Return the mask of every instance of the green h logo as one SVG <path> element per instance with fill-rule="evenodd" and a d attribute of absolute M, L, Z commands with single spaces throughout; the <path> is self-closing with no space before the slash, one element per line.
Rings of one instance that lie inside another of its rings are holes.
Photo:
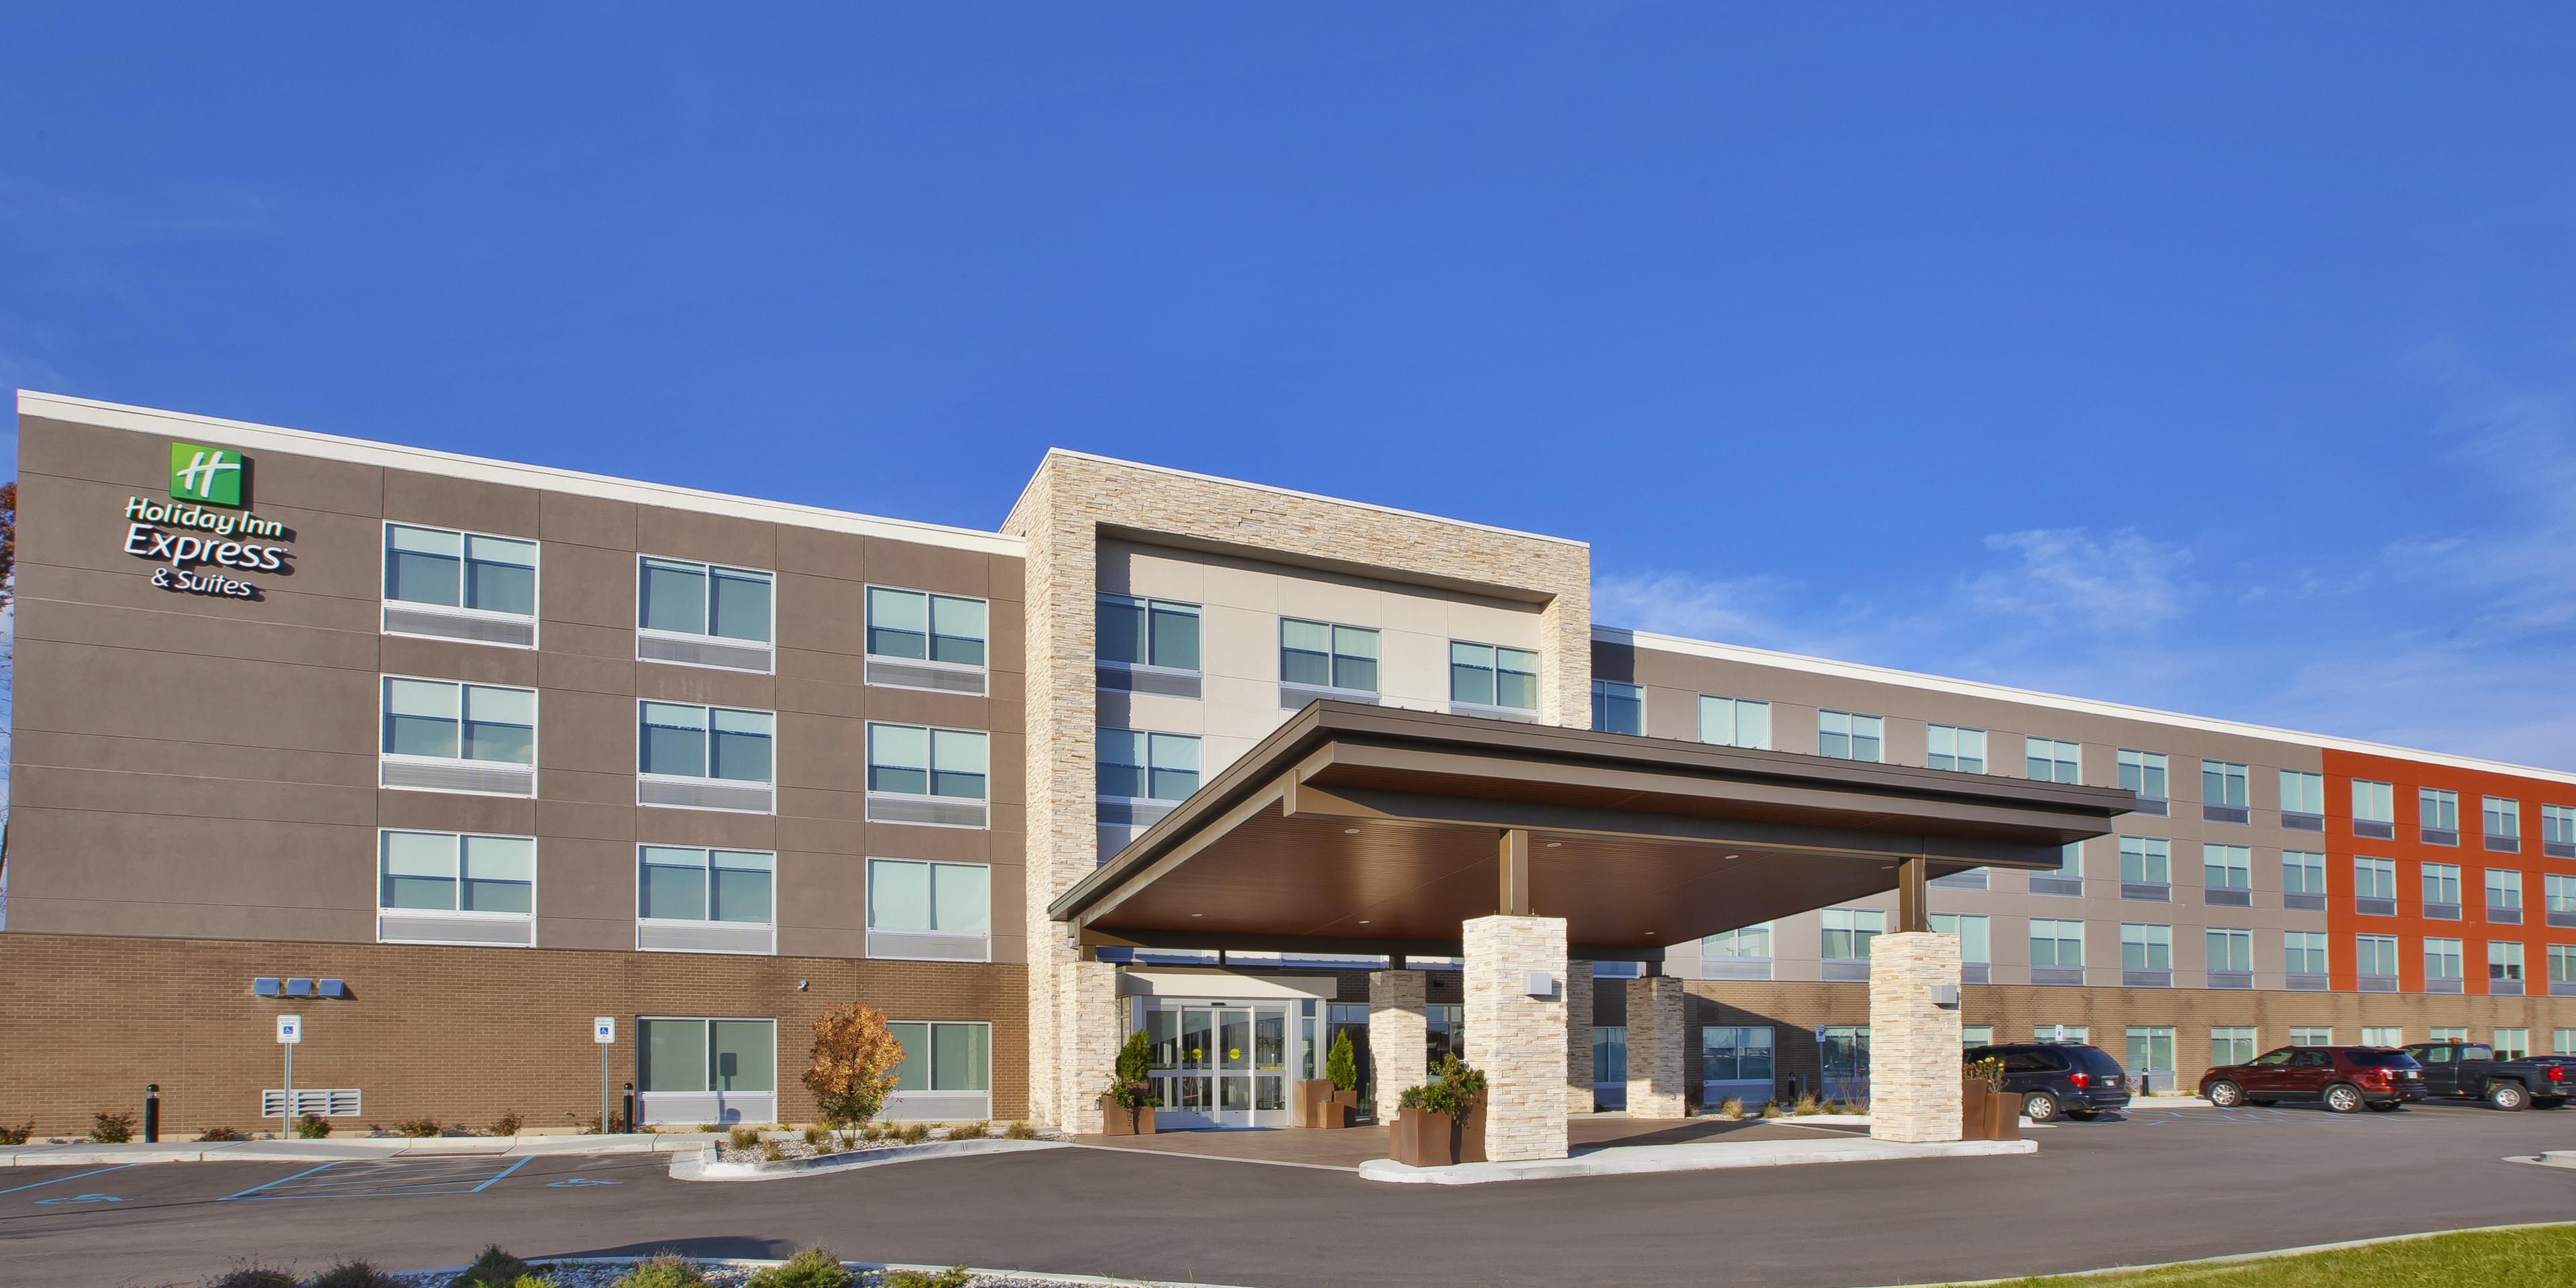
<path fill-rule="evenodd" d="M 173 442 L 170 449 L 170 493 L 174 498 L 225 506 L 240 507 L 246 462 L 241 452 Z"/>

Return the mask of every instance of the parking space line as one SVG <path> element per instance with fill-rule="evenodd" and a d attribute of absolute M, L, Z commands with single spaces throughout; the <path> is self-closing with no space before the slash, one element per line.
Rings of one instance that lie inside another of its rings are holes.
<path fill-rule="evenodd" d="M 480 1193 L 485 1189 L 510 1175 L 530 1161 L 528 1156 L 523 1156 L 515 1162 L 507 1169 L 488 1179 L 466 1192 L 471 1193 Z"/>
<path fill-rule="evenodd" d="M 335 1163 L 327 1162 L 316 1167 L 284 1177 L 229 1195 L 218 1201 L 228 1201 L 240 1199 L 271 1187 L 312 1175 L 336 1165 Z"/>
<path fill-rule="evenodd" d="M 344 1160 L 273 1181 L 227 1197 L 246 1201 L 309 1200 L 478 1194 L 526 1165 L 530 1158 L 503 1159 L 486 1156 L 450 1156 L 353 1162 Z"/>
<path fill-rule="evenodd" d="M 95 1169 L 18 1186 L 0 1191 L 0 1195 L 3 1195 L 114 1171 L 138 1165 L 139 1164 L 125 1164 Z"/>

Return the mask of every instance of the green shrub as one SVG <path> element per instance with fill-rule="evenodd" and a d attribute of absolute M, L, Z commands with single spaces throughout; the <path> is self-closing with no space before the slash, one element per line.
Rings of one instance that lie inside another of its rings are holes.
<path fill-rule="evenodd" d="M 698 1288 L 707 1282 L 702 1272 L 687 1259 L 671 1254 L 663 1254 L 639 1263 L 626 1275 L 614 1282 L 613 1288 Z"/>
<path fill-rule="evenodd" d="M 758 1131 L 749 1127 L 735 1127 L 728 1133 L 728 1142 L 735 1150 L 749 1150 L 759 1143 L 760 1137 Z"/>
<path fill-rule="evenodd" d="M 89 1133 L 89 1140 L 99 1143 L 125 1143 L 132 1140 L 135 1126 L 135 1116 L 130 1113 L 96 1112 L 93 1116 L 93 1126 Z"/>
<path fill-rule="evenodd" d="M 852 1288 L 857 1279 L 836 1257 L 821 1248 L 810 1247 L 800 1251 L 781 1265 L 761 1269 L 747 1281 L 746 1288 Z"/>
<path fill-rule="evenodd" d="M 970 1272 L 961 1263 L 936 1272 L 890 1269 L 883 1274 L 882 1288 L 966 1288 L 971 1278 Z"/>
<path fill-rule="evenodd" d="M 350 1260 L 335 1265 L 310 1281 L 308 1288 L 404 1288 L 404 1282 L 376 1269 L 364 1260 Z"/>
<path fill-rule="evenodd" d="M 1398 1107 L 1462 1117 L 1486 1091 L 1486 1077 L 1482 1071 L 1468 1067 L 1453 1054 L 1445 1055 L 1432 1081 L 1424 1085 L 1408 1088 L 1400 1094 Z"/>
<path fill-rule="evenodd" d="M 228 1127 L 217 1126 L 206 1129 L 195 1139 L 199 1142 L 237 1142 L 251 1139 L 247 1134 Z"/>
<path fill-rule="evenodd" d="M 927 1140 L 930 1133 L 930 1124 L 922 1122 L 914 1122 L 902 1125 L 895 1133 L 895 1138 L 902 1144 L 918 1144 Z"/>
<path fill-rule="evenodd" d="M 253 1265 L 245 1265 L 205 1281 L 203 1288 L 300 1288 L 297 1278 L 284 1271 Z"/>
<path fill-rule="evenodd" d="M 1358 1084 L 1358 1074 L 1354 1050 L 1349 1029 L 1345 1028 L 1336 1034 L 1327 1054 L 1325 1073 L 1337 1092 L 1354 1091 Z"/>
<path fill-rule="evenodd" d="M 512 1137 L 518 1135 L 523 1125 L 523 1118 L 514 1108 L 506 1111 L 491 1124 L 489 1133 L 495 1136 Z"/>
<path fill-rule="evenodd" d="M 1014 1120 L 1003 1133 L 1005 1138 L 1013 1140 L 1032 1140 L 1040 1138 L 1036 1128 L 1025 1120 Z"/>
<path fill-rule="evenodd" d="M 1131 1033 L 1118 1054 L 1116 1064 L 1117 1077 L 1103 1093 L 1108 1103 L 1122 1109 L 1133 1110 L 1153 1105 L 1155 1101 L 1148 1077 L 1151 1066 L 1151 1053 L 1148 1035 L 1141 1029 Z"/>
<path fill-rule="evenodd" d="M 409 1138 L 429 1138 L 443 1135 L 445 1128 L 439 1121 L 433 1118 L 424 1117 L 415 1119 L 399 1120 L 394 1125 L 395 1130 L 399 1135 Z"/>
<path fill-rule="evenodd" d="M 294 1133 L 298 1139 L 326 1139 L 332 1132 L 332 1125 L 323 1117 L 316 1115 L 305 1115 L 295 1120 Z M 435 1124 L 432 1131 L 417 1134 L 436 1135 Z"/>
<path fill-rule="evenodd" d="M 534 1278 L 533 1269 L 529 1264 L 494 1245 L 487 1245 L 478 1258 L 461 1273 L 449 1281 L 448 1288 L 518 1288 L 520 1281 Z"/>
<path fill-rule="evenodd" d="M 31 1118 L 26 1123 L 16 1126 L 0 1125 L 0 1145 L 24 1145 L 33 1134 L 34 1123 Z"/>

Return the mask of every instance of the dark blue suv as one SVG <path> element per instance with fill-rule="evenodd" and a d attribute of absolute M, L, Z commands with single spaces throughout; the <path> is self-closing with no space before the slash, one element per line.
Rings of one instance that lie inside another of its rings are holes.
<path fill-rule="evenodd" d="M 2004 1070 L 2004 1090 L 2022 1095 L 2024 1115 L 2035 1123 L 2053 1121 L 2061 1115 L 2078 1120 L 2092 1119 L 2097 1113 L 2125 1108 L 2132 1099 L 2122 1066 L 2104 1051 L 2088 1045 L 2045 1043 L 2009 1043 L 1969 1048 L 1962 1057 L 1969 1065 L 1990 1057 L 2001 1060 Z"/>

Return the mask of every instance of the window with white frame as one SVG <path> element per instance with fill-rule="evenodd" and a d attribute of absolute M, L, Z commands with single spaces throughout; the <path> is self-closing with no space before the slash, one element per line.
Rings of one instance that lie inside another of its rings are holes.
<path fill-rule="evenodd" d="M 775 951 L 775 854 L 762 851 L 648 844 L 639 846 L 638 947 L 644 950 L 767 953 Z"/>
<path fill-rule="evenodd" d="M 1097 652 L 1099 661 L 1197 674 L 1201 669 L 1202 609 L 1197 605 L 1170 601 L 1105 595 L 1098 598 L 1098 629 Z"/>
<path fill-rule="evenodd" d="M 2168 757 L 2163 753 L 2122 748 L 2117 753 L 2118 785 L 2145 800 L 2162 801 L 2168 798 Z"/>
<path fill-rule="evenodd" d="M 2119 841 L 2123 884 L 2165 886 L 2170 884 L 2170 845 L 2167 839 L 2121 836 Z"/>
<path fill-rule="evenodd" d="M 2386 782 L 2355 779 L 2351 781 L 2352 813 L 2356 834 L 2386 839 L 2393 836 L 2393 785 Z"/>
<path fill-rule="evenodd" d="M 2523 905 L 2522 873 L 2516 870 L 2488 868 L 2485 872 L 2485 899 L 2491 918 L 2497 920 L 2509 920 L 2495 914 L 2510 914 L 2509 921 L 2518 923 Z"/>
<path fill-rule="evenodd" d="M 2529 1028 L 2519 1027 L 2493 1029 L 2493 1057 L 2499 1060 L 2521 1060 L 2530 1058 Z"/>
<path fill-rule="evenodd" d="M 2441 844 L 2456 844 L 2458 824 L 2458 796 L 2457 791 L 2427 787 L 2419 789 L 2419 828 L 2426 843 Z"/>
<path fill-rule="evenodd" d="M 1991 963 L 1990 929 L 1989 916 L 1982 914 L 1958 914 L 1934 913 L 1930 915 L 1933 931 L 1959 937 L 1962 964 L 1983 965 Z"/>
<path fill-rule="evenodd" d="M 2324 976 L 2329 973 L 2328 937 L 2325 931 L 2284 931 L 2285 970 L 2287 974 Z"/>
<path fill-rule="evenodd" d="M 2032 780 L 2068 783 L 2080 783 L 2080 745 L 2074 742 L 2026 736 L 2026 776 Z"/>
<path fill-rule="evenodd" d="M 2245 846 L 2203 843 L 2205 889 L 2242 892 L 2250 890 L 2250 848 Z"/>
<path fill-rule="evenodd" d="M 776 1022 L 768 1019 L 641 1017 L 637 1023 L 639 1115 L 645 1123 L 762 1123 L 776 1120 Z"/>
<path fill-rule="evenodd" d="M 386 829 L 379 833 L 379 941 L 517 946 L 532 945 L 536 873 L 534 837 Z"/>
<path fill-rule="evenodd" d="M 2548 982 L 2554 985 L 2576 984 L 2576 945 L 2553 944 L 2546 946 L 2546 964 L 2548 972 Z M 2559 988 L 2553 987 L 2553 994 L 2560 992 Z"/>
<path fill-rule="evenodd" d="M 938 960 L 985 960 L 989 957 L 991 870 L 987 865 L 900 859 L 871 858 L 867 861 L 869 956 L 877 958 L 912 958 Z"/>
<path fill-rule="evenodd" d="M 2428 1033 L 2428 1041 L 2433 1043 L 2454 1042 L 2466 1042 L 2469 1030 L 2462 1026 L 2432 1026 Z"/>
<path fill-rule="evenodd" d="M 2365 934 L 2356 936 L 2356 973 L 2363 978 L 2394 979 L 2398 974 L 2398 942 L 2396 936 L 2388 935 Z"/>
<path fill-rule="evenodd" d="M 1885 931 L 1886 913 L 1878 910 L 1835 908 L 1822 911 L 1821 957 L 1828 960 L 1845 961 L 1863 960 L 1869 957 L 1873 940 Z"/>
<path fill-rule="evenodd" d="M 1709 1082 L 1738 1082 L 1771 1084 L 1776 1072 L 1775 1029 L 1771 1026 L 1742 1026 L 1708 1025 L 1702 1028 L 1703 1080 Z"/>
<path fill-rule="evenodd" d="M 2563 1055 L 2576 1055 L 2576 1028 L 2554 1028 L 2552 1032 L 2552 1049 L 2554 1054 Z"/>
<path fill-rule="evenodd" d="M 1994 1027 L 1990 1025 L 1961 1025 L 1962 1049 L 1971 1049 L 1994 1044 Z"/>
<path fill-rule="evenodd" d="M 2443 915 L 2454 919 L 2458 917 L 2461 892 L 2460 870 L 2457 864 L 2421 863 L 2422 895 L 2428 915 Z M 2435 913 L 2436 908 L 2448 911 Z"/>
<path fill-rule="evenodd" d="M 380 785 L 391 788 L 532 797 L 536 791 L 534 770 L 538 704 L 536 690 L 389 676 L 382 678 Z"/>
<path fill-rule="evenodd" d="M 871 585 L 866 592 L 866 652 L 869 657 L 979 671 L 988 665 L 989 605 L 985 599 Z M 884 674 L 901 675 L 900 669 L 887 668 Z"/>
<path fill-rule="evenodd" d="M 894 1072 L 896 1080 L 889 1104 L 889 1117 L 917 1117 L 910 1107 L 918 1105 L 924 1113 L 952 1098 L 990 1097 L 990 1024 L 979 1022 L 893 1021 L 886 1026 L 904 1053 Z"/>
<path fill-rule="evenodd" d="M 2089 1042 L 2089 1025 L 2046 1024 L 2033 1026 L 2033 1040 L 2042 1043 L 2069 1044 L 2085 1044 Z"/>
<path fill-rule="evenodd" d="M 2365 1046 L 2395 1048 L 2403 1045 L 2402 1026 L 2364 1026 L 2361 1030 L 2360 1043 Z"/>
<path fill-rule="evenodd" d="M 2211 1044 L 2210 1066 L 2215 1067 L 2242 1065 L 2251 1061 L 2256 1055 L 2256 1030 L 2249 1026 L 2214 1027 L 2210 1030 Z"/>
<path fill-rule="evenodd" d="M 2576 858 L 2576 807 L 2546 804 L 2541 807 L 2542 835 L 2544 847 L 2553 857 Z"/>
<path fill-rule="evenodd" d="M 989 823 L 989 736 L 985 732 L 877 722 L 867 726 L 869 814 L 870 821 L 972 827 L 983 827 Z"/>
<path fill-rule="evenodd" d="M 1642 735 L 1644 731 L 1644 689 L 1636 684 L 1596 678 L 1592 683 L 1592 726 L 1593 730 L 1631 735 Z"/>
<path fill-rule="evenodd" d="M 2491 985 L 2498 982 L 2509 982 L 2519 985 L 2525 978 L 2525 945 L 2517 941 L 2489 941 L 2487 945 L 2488 977 Z"/>
<path fill-rule="evenodd" d="M 2448 980 L 2455 985 L 2464 977 L 2463 941 L 2455 938 L 2437 938 L 2429 937 L 2424 940 L 2424 969 L 2428 981 Z"/>
<path fill-rule="evenodd" d="M 2334 1046 L 2332 1026 L 2292 1026 L 2289 1031 L 2289 1044 L 2293 1046 Z"/>
<path fill-rule="evenodd" d="M 2576 919 L 2576 876 L 2546 874 L 2544 878 L 2545 911 L 2549 916 L 2549 924 L 2556 926 L 2571 923 L 2561 918 Z"/>
<path fill-rule="evenodd" d="M 771 672 L 774 631 L 774 578 L 771 572 L 639 555 L 638 622 L 638 658 L 642 660 L 762 672 Z"/>
<path fill-rule="evenodd" d="M 1703 743 L 1757 749 L 1770 749 L 1772 745 L 1771 706 L 1769 702 L 1704 694 L 1699 697 L 1699 738 Z"/>
<path fill-rule="evenodd" d="M 766 784 L 774 782 L 774 712 L 651 701 L 640 702 L 639 772 L 647 775 Z"/>
<path fill-rule="evenodd" d="M 1097 730 L 1098 794 L 1105 798 L 1175 802 L 1186 799 L 1199 785 L 1201 769 L 1201 741 L 1197 736 L 1133 730 L 1102 728 Z"/>
<path fill-rule="evenodd" d="M 1462 705 L 1534 712 L 1537 706 L 1540 656 L 1536 651 L 1453 640 L 1450 645 L 1451 702 Z"/>
<path fill-rule="evenodd" d="M 2034 968 L 2080 970 L 2083 965 L 2083 921 L 2076 920 L 2033 918 L 2029 924 L 2031 962 Z"/>
<path fill-rule="evenodd" d="M 2283 854 L 2284 888 L 2287 893 L 2322 897 L 2327 894 L 2326 875 L 2326 857 L 2323 853 L 2285 850 Z"/>
<path fill-rule="evenodd" d="M 383 629 L 388 633 L 532 648 L 536 642 L 538 542 L 418 525 L 388 522 L 385 526 Z"/>
<path fill-rule="evenodd" d="M 2208 971 L 2215 973 L 2251 974 L 2251 930 L 2231 928 L 2206 928 L 2205 933 Z"/>
<path fill-rule="evenodd" d="M 1281 679 L 1283 684 L 1375 694 L 1379 691 L 1380 638 L 1378 630 L 1283 617 L 1281 621 Z"/>
<path fill-rule="evenodd" d="M 1879 763 L 1883 758 L 1883 719 L 1879 716 L 1823 709 L 1819 714 L 1819 754 L 1827 757 Z"/>
<path fill-rule="evenodd" d="M 2281 795 L 2281 809 L 2286 826 L 2298 825 L 2292 819 L 2321 820 L 2324 813 L 2325 777 L 2320 773 L 2284 769 L 2278 771 Z"/>
<path fill-rule="evenodd" d="M 2487 796 L 2482 798 L 2482 818 L 2483 838 L 2490 848 L 2501 850 L 2517 850 L 2520 836 L 2519 813 L 2519 800 Z"/>
<path fill-rule="evenodd" d="M 2124 923 L 2121 930 L 2123 970 L 2134 972 L 2170 972 L 2172 968 L 2172 927 L 2168 924 Z"/>
<path fill-rule="evenodd" d="M 2246 811 L 2250 803 L 2250 769 L 2244 764 L 2203 759 L 2202 764 L 2202 795 L 2205 818 L 2214 809 L 2222 811 Z M 2241 817 L 2232 817 L 2222 821 L 2246 821 Z"/>
<path fill-rule="evenodd" d="M 1930 768 L 1980 774 L 1986 772 L 1987 734 L 1985 730 L 1930 723 L 1927 727 L 1927 764 Z"/>
<path fill-rule="evenodd" d="M 1702 958 L 1769 960 L 1773 955 L 1773 923 L 1766 922 L 1705 936 L 1701 941 Z"/>
<path fill-rule="evenodd" d="M 2394 860 L 2362 856 L 2355 859 L 2355 897 L 2359 899 L 2391 901 L 2395 899 L 2396 881 Z M 2393 915 L 2393 910 L 2383 915 Z"/>

